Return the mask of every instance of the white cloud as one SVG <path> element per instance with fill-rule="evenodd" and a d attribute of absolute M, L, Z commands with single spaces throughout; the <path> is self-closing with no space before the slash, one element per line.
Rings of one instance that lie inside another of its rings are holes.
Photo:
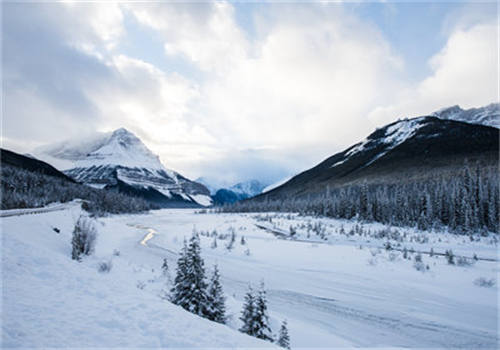
<path fill-rule="evenodd" d="M 128 7 L 141 23 L 161 32 L 164 38 L 167 55 L 184 55 L 200 69 L 209 73 L 208 78 L 199 83 L 200 96 L 190 110 L 194 116 L 183 119 L 189 123 L 195 123 L 216 137 L 217 145 L 208 149 L 220 156 L 220 150 L 228 151 L 243 153 L 250 149 L 267 148 L 271 154 L 275 150 L 292 152 L 303 147 L 317 153 L 319 144 L 323 150 L 320 155 L 328 155 L 342 145 L 356 141 L 372 129 L 365 119 L 371 103 L 385 98 L 383 93 L 398 84 L 396 78 L 404 64 L 391 50 L 390 46 L 375 28 L 365 24 L 334 6 L 297 6 L 282 4 L 274 7 L 263 16 L 256 19 L 259 35 L 251 40 L 246 37 L 236 23 L 232 6 L 226 2 L 199 8 L 171 4 L 166 6 Z M 318 155 L 300 153 L 307 163 L 309 158 L 318 159 Z"/>
<path fill-rule="evenodd" d="M 498 95 L 498 28 L 495 22 L 474 25 L 466 29 L 459 27 L 451 34 L 445 46 L 434 56 L 428 61 L 433 73 L 415 86 L 409 86 L 401 92 L 395 95 L 395 103 L 378 107 L 370 114 L 370 118 L 380 125 L 395 119 L 396 116 L 408 117 L 428 114 L 443 107 L 459 104 L 463 108 L 479 107 L 498 100 Z"/>
<path fill-rule="evenodd" d="M 127 7 L 139 22 L 161 32 L 165 41 L 164 45 L 165 53 L 173 56 L 180 55 L 198 65 L 200 69 L 213 72 L 222 70 L 228 65 L 245 57 L 248 49 L 247 41 L 243 33 L 237 25 L 234 16 L 234 9 L 232 5 L 226 2 L 213 2 L 209 3 L 193 3 L 183 4 L 177 3 L 145 4 L 129 4 Z"/>
<path fill-rule="evenodd" d="M 313 165 L 324 158 L 366 136 L 378 124 L 393 121 L 396 117 L 424 114 L 447 105 L 458 104 L 467 107 L 487 104 L 497 99 L 497 35 L 495 23 L 472 22 L 466 26 L 455 25 L 445 46 L 429 62 L 433 74 L 412 86 L 404 80 L 405 64 L 375 26 L 364 22 L 338 4 L 270 4 L 255 14 L 255 32 L 250 36 L 238 23 L 233 5 L 227 2 L 205 3 L 88 3 L 7 5 L 4 10 L 5 26 L 4 62 L 5 114 L 3 140 L 17 148 L 23 136 L 32 144 L 57 141 L 90 130 L 105 131 L 120 127 L 129 128 L 160 156 L 167 166 L 192 177 L 202 175 L 236 181 L 259 175 L 270 182 Z M 127 39 L 127 15 L 160 35 L 167 64 L 173 59 L 187 62 L 198 74 L 186 75 L 160 69 L 136 51 L 136 57 L 120 52 L 122 40 Z"/>

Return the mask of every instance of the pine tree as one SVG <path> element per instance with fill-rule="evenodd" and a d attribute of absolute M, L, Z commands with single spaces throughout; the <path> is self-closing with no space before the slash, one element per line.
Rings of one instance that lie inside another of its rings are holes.
<path fill-rule="evenodd" d="M 188 246 L 185 242 L 178 261 L 177 273 L 173 289 L 172 302 L 195 314 L 203 317 L 207 316 L 207 307 L 208 303 L 207 286 L 205 279 L 204 261 L 201 257 L 201 251 L 199 237 L 197 233 L 193 233 Z"/>
<path fill-rule="evenodd" d="M 225 315 L 225 297 L 223 293 L 222 287 L 220 283 L 220 277 L 217 265 L 215 265 L 208 289 L 208 313 L 207 318 L 213 321 L 220 323 L 225 323 L 226 318 Z"/>
<path fill-rule="evenodd" d="M 174 285 L 171 291 L 171 301 L 175 304 L 184 307 L 185 303 L 184 296 L 188 287 L 186 283 L 187 267 L 187 243 L 184 238 L 183 247 L 178 258 L 176 270 L 176 276 L 174 280 Z"/>
<path fill-rule="evenodd" d="M 287 322 L 288 321 L 284 320 L 281 326 L 277 343 L 280 346 L 287 349 L 290 349 L 290 338 L 288 332 L 287 326 Z"/>
<path fill-rule="evenodd" d="M 240 319 L 243 323 L 243 326 L 239 330 L 244 333 L 253 336 L 255 336 L 256 333 L 254 325 L 255 305 L 255 298 L 253 290 L 251 286 L 249 286 L 247 291 L 245 295 L 243 308 L 242 313 Z"/>
<path fill-rule="evenodd" d="M 269 318 L 267 310 L 267 304 L 266 293 L 264 287 L 264 283 L 262 282 L 255 301 L 255 326 L 256 332 L 255 336 L 260 339 L 267 340 L 272 342 L 273 341 L 271 329 L 269 325 Z"/>

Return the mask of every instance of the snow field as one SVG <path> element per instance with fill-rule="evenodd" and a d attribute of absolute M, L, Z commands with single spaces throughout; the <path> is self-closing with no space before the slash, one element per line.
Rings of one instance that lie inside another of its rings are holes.
<path fill-rule="evenodd" d="M 225 326 L 197 317 L 161 298 L 167 283 L 165 278 L 161 276 L 159 261 L 161 256 L 149 248 L 140 245 L 139 241 L 144 234 L 136 228 L 114 223 L 112 219 L 100 220 L 97 226 L 99 233 L 95 255 L 83 258 L 81 263 L 71 260 L 71 234 L 74 224 L 81 213 L 79 207 L 63 211 L 6 218 L 2 219 L 2 347 L 47 347 L 80 348 L 93 347 L 180 348 L 269 347 L 273 345 L 232 330 Z M 98 273 L 98 264 L 104 261 L 112 261 L 112 270 L 107 273 Z M 119 256 L 112 255 L 115 248 L 120 251 Z M 60 229 L 60 235 L 54 231 L 53 227 Z"/>
<path fill-rule="evenodd" d="M 410 260 L 403 258 L 403 253 L 381 249 L 388 238 L 376 239 L 375 235 L 341 234 L 341 227 L 348 233 L 362 224 L 350 221 L 277 214 L 268 215 L 271 219 L 255 214 L 197 214 L 194 210 L 176 209 L 155 211 L 145 215 L 121 215 L 100 219 L 97 226 L 99 233 L 95 254 L 78 263 L 70 259 L 71 247 L 69 243 L 73 226 L 80 213 L 77 207 L 64 211 L 2 218 L 3 314 L 3 346 L 88 347 L 103 346 L 148 347 L 268 347 L 273 345 L 244 335 L 236 331 L 241 325 L 239 319 L 244 295 L 249 284 L 256 288 L 262 279 L 267 289 L 268 306 L 273 332 L 277 334 L 282 320 L 287 319 L 292 348 L 337 347 L 445 348 L 496 348 L 498 343 L 497 287 L 480 287 L 473 282 L 480 278 L 497 281 L 498 262 L 478 261 L 469 266 L 448 265 L 445 257 L 422 256 L 423 264 L 430 267 L 419 272 L 414 266 L 415 254 L 408 253 Z M 165 257 L 168 261 L 171 280 L 175 275 L 176 259 L 184 238 L 189 238 L 194 230 L 199 232 L 207 276 L 211 274 L 213 264 L 218 263 L 224 292 L 227 298 L 228 326 L 219 325 L 197 317 L 162 299 L 169 287 L 168 277 L 161 277 L 160 268 Z M 493 236 L 470 238 L 442 233 L 427 233 L 409 229 L 399 229 L 407 234 L 402 242 L 392 241 L 417 250 L 433 249 L 437 251 L 452 249 L 455 254 L 495 257 L 497 250 Z M 290 225 L 297 228 L 296 240 L 280 239 L 255 224 L 288 233 Z M 313 225 L 324 225 L 324 239 L 307 230 L 308 223 Z M 112 260 L 110 273 L 97 273 L 98 263 Z M 363 231 L 374 233 L 385 228 L 379 224 L 363 224 Z M 237 234 L 233 249 L 226 248 L 232 230 Z M 216 230 L 218 248 L 211 248 Z M 58 236 L 52 229 L 53 225 L 62 230 Z M 241 236 L 245 237 L 246 245 L 241 245 Z"/>

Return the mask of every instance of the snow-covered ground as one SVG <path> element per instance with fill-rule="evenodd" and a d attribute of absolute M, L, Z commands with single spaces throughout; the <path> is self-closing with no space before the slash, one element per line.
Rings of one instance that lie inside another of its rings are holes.
<path fill-rule="evenodd" d="M 483 287 L 476 282 L 479 278 L 496 281 L 499 268 L 498 261 L 468 260 L 471 264 L 449 265 L 445 256 L 422 255 L 423 270 L 415 269 L 415 253 L 407 253 L 409 259 L 404 259 L 402 250 L 443 253 L 450 248 L 457 256 L 497 259 L 497 249 L 495 236 L 470 238 L 442 233 L 424 233 L 411 229 L 384 230 L 382 225 L 288 215 L 224 214 L 198 214 L 191 210 L 159 210 L 146 215 L 123 215 L 100 219 L 98 225 L 99 236 L 95 254 L 78 263 L 70 259 L 72 229 L 80 210 L 74 207 L 61 211 L 2 218 L 2 243 L 3 292 L 2 329 L 3 346 L 91 347 L 99 346 L 146 347 L 264 347 L 273 345 L 244 335 L 236 331 L 244 294 L 249 284 L 256 286 L 263 280 L 267 288 L 272 330 L 277 333 L 282 319 L 288 321 L 292 347 L 325 347 L 498 348 L 498 315 L 497 286 Z M 208 272 L 216 262 L 221 273 L 229 314 L 228 326 L 218 325 L 190 314 L 161 298 L 169 286 L 169 277 L 161 277 L 162 260 L 167 257 L 173 279 L 176 259 L 184 238 L 190 236 L 194 229 L 201 234 L 202 251 Z M 98 273 L 98 263 L 112 260 L 110 273 Z M 232 250 L 226 248 L 231 232 L 236 232 L 236 241 Z M 294 240 L 288 239 L 291 225 L 297 233 Z M 382 249 L 387 242 L 400 251 Z M 215 235 L 218 247 L 212 248 Z M 62 230 L 58 235 L 52 227 Z"/>

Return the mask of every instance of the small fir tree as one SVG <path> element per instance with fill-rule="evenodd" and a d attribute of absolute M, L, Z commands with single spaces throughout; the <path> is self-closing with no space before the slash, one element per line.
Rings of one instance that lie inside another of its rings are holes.
<path fill-rule="evenodd" d="M 281 326 L 279 333 L 277 344 L 282 347 L 286 349 L 290 349 L 290 339 L 287 327 L 287 322 L 288 321 L 284 320 Z"/>
<path fill-rule="evenodd" d="M 243 323 L 243 326 L 239 330 L 244 333 L 253 336 L 256 334 L 254 323 L 255 307 L 255 298 L 253 290 L 251 286 L 249 286 L 247 291 L 245 295 L 243 308 L 242 313 L 240 319 Z"/>
<path fill-rule="evenodd" d="M 213 321 L 220 323 L 225 323 L 226 319 L 225 312 L 225 298 L 220 280 L 220 277 L 217 265 L 215 265 L 208 289 L 208 314 L 207 318 Z"/>
<path fill-rule="evenodd" d="M 260 339 L 267 340 L 273 342 L 272 331 L 269 324 L 269 318 L 267 310 L 267 303 L 266 292 L 264 287 L 264 283 L 262 282 L 259 290 L 255 300 L 255 326 L 256 332 L 255 336 Z"/>

